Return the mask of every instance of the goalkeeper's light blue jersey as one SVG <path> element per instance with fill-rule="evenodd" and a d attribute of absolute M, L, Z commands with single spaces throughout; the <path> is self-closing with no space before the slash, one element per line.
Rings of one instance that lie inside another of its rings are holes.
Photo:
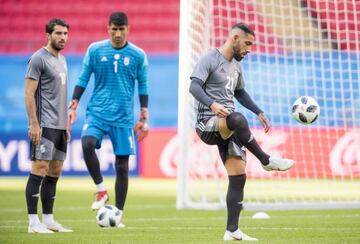
<path fill-rule="evenodd" d="M 98 42 L 92 43 L 89 47 L 83 61 L 82 71 L 79 77 L 77 85 L 85 88 L 88 84 L 91 74 L 94 73 L 94 90 L 87 107 L 86 118 L 90 117 L 100 121 L 106 124 L 127 128 L 132 128 L 134 121 L 134 92 L 136 80 L 138 83 L 138 93 L 141 95 L 147 95 L 147 75 L 148 61 L 145 52 L 140 48 L 129 42 L 121 49 L 116 49 L 111 45 L 111 41 L 108 39 Z"/>

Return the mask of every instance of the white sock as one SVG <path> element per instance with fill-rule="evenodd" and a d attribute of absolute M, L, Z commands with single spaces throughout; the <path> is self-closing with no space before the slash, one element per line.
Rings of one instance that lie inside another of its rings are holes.
<path fill-rule="evenodd" d="M 96 185 L 96 187 L 98 192 L 102 191 L 106 191 L 107 190 L 105 185 L 104 182 L 100 182 L 102 183 Z"/>
<path fill-rule="evenodd" d="M 44 214 L 43 213 L 42 218 L 43 223 L 50 223 L 54 222 L 53 215 L 54 214 Z"/>
<path fill-rule="evenodd" d="M 37 214 L 28 214 L 29 224 L 29 225 L 33 225 L 41 223 L 40 222 L 40 221 Z"/>

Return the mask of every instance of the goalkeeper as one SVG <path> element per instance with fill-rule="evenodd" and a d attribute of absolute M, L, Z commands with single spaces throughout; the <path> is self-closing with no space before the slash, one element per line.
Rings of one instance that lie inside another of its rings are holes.
<path fill-rule="evenodd" d="M 255 35 L 248 25 L 240 23 L 233 26 L 225 43 L 218 49 L 213 49 L 202 57 L 196 65 L 191 76 L 190 92 L 198 102 L 196 108 L 197 118 L 196 131 L 199 136 L 205 143 L 218 146 L 219 152 L 229 177 L 229 182 L 226 201 L 228 218 L 226 230 L 224 236 L 224 240 L 258 240 L 243 233 L 238 227 L 239 216 L 242 209 L 242 205 L 246 178 L 245 168 L 246 164 L 246 158 L 244 146 L 258 158 L 265 170 L 287 170 L 293 166 L 294 162 L 288 159 L 283 159 L 271 157 L 262 150 L 249 130 L 247 119 L 240 113 L 235 111 L 234 98 L 242 105 L 257 115 L 264 128 L 265 132 L 269 131 L 270 127 L 269 123 L 265 116 L 264 112 L 254 103 L 244 88 L 244 82 L 241 67 L 239 62 L 248 54 L 255 40 Z"/>
<path fill-rule="evenodd" d="M 81 136 L 83 153 L 87 168 L 97 188 L 96 200 L 92 204 L 92 210 L 98 209 L 108 201 L 109 197 L 100 170 L 100 164 L 94 149 L 100 149 L 103 136 L 107 134 L 111 140 L 115 156 L 116 179 L 115 186 L 116 206 L 122 211 L 124 207 L 128 188 L 129 155 L 135 154 L 135 146 L 133 126 L 134 118 L 134 98 L 135 82 L 137 81 L 141 109 L 140 118 L 135 127 L 135 132 L 139 141 L 143 140 L 147 135 L 148 104 L 147 75 L 148 64 L 147 57 L 144 51 L 126 39 L 129 32 L 128 19 L 126 14 L 122 12 L 115 12 L 109 16 L 108 29 L 109 39 L 93 43 L 89 47 L 83 60 L 83 66 L 77 84 L 74 89 L 69 116 L 72 123 L 76 121 L 76 111 L 80 99 L 88 84 L 91 74 L 94 73 L 94 89 L 86 110 L 86 117 Z"/>

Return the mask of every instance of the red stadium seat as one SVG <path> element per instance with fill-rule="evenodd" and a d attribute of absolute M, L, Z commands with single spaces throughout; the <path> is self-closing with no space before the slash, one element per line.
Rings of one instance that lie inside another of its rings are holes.
<path fill-rule="evenodd" d="M 177 52 L 178 48 L 179 16 L 179 0 L 157 0 L 159 1 L 141 0 L 104 1 L 92 0 L 53 0 L 48 2 L 39 0 L 18 0 L 16 4 L 9 0 L 3 0 L 2 7 L 0 13 L 3 17 L 0 28 L 3 38 L 1 41 L 5 45 L 0 45 L 0 52 L 27 52 L 36 50 L 39 45 L 43 45 L 45 41 L 44 26 L 48 20 L 55 17 L 62 18 L 70 24 L 70 34 L 66 52 L 85 52 L 87 47 L 91 42 L 107 38 L 107 32 L 106 27 L 109 14 L 115 11 L 124 11 L 128 13 L 131 30 L 129 38 L 148 52 Z M 266 46 L 270 47 L 270 51 L 278 51 L 279 41 L 275 37 L 263 18 L 255 12 L 255 6 L 247 1 L 240 1 L 238 2 L 230 2 L 232 9 L 240 8 L 246 10 L 242 16 L 237 16 L 254 26 L 257 37 L 263 45 L 255 46 L 254 50 L 260 51 L 264 51 Z M 12 40 L 19 40 L 24 38 L 24 35 L 28 40 L 29 46 L 22 43 Z M 229 13 L 225 10 L 224 15 L 230 14 L 235 16 L 235 10 Z M 219 35 L 221 31 L 224 36 L 227 30 L 216 30 Z"/>
<path fill-rule="evenodd" d="M 99 40 L 107 38 L 107 31 L 106 27 L 109 14 L 116 11 L 124 11 L 128 14 L 131 27 L 129 39 L 134 41 L 148 52 L 176 52 L 178 48 L 179 6 L 179 0 L 161 0 L 157 1 L 139 0 L 106 1 L 90 0 L 53 0 L 48 2 L 39 0 L 19 0 L 15 3 L 11 0 L 2 0 L 0 11 L 2 18 L 0 25 L 0 31 L 2 38 L 0 48 L 0 52 L 27 52 L 34 51 L 46 41 L 44 32 L 45 24 L 48 20 L 55 17 L 62 18 L 70 24 L 70 33 L 69 40 L 66 51 L 84 53 L 89 43 Z M 24 40 L 25 37 L 29 46 L 16 40 Z"/>
<path fill-rule="evenodd" d="M 321 1 L 313 0 L 307 0 L 306 3 L 311 12 L 311 16 L 315 18 L 320 22 L 321 28 L 325 29 L 329 33 L 331 38 L 334 42 L 338 43 L 338 48 L 345 50 L 360 50 L 360 44 L 356 45 L 355 39 L 360 40 L 360 31 L 359 33 L 360 25 L 359 21 L 360 19 L 360 1 L 341 1 L 325 0 Z M 359 22 L 354 22 L 357 20 Z"/>

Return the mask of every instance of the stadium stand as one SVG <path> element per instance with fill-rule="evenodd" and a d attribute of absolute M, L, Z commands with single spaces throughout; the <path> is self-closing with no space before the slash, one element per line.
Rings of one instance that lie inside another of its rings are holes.
<path fill-rule="evenodd" d="M 220 28 L 215 29 L 215 35 L 219 35 L 222 37 L 218 41 L 217 46 L 226 39 L 228 27 L 234 24 L 240 20 L 251 25 L 254 29 L 256 36 L 257 41 L 253 47 L 253 51 L 258 52 L 267 52 L 265 51 L 276 52 L 281 51 L 281 39 L 276 38 L 271 27 L 271 20 L 265 18 L 256 11 L 256 6 L 252 2 L 248 1 L 228 2 L 229 6 L 226 8 L 216 8 L 216 4 L 220 4 L 224 1 L 220 0 L 215 1 L 214 14 L 216 16 L 221 16 L 215 20 L 215 26 L 225 26 L 225 28 L 219 29 Z M 244 9 L 247 11 L 238 12 L 237 9 Z M 232 23 L 227 23 L 229 19 Z M 222 25 L 218 24 L 222 21 Z"/>
<path fill-rule="evenodd" d="M 55 0 L 51 1 L 31 0 L 18 0 L 15 5 L 13 0 L 1 0 L 0 14 L 2 17 L 0 24 L 0 33 L 2 33 L 2 37 L 0 41 L 0 53 L 27 53 L 35 50 L 44 43 L 45 38 L 44 33 L 44 24 L 51 18 L 57 17 L 65 19 L 71 26 L 70 39 L 66 52 L 77 53 L 83 53 L 91 42 L 107 38 L 106 24 L 110 13 L 116 11 L 123 11 L 127 12 L 130 20 L 131 30 L 129 39 L 142 47 L 145 51 L 155 53 L 173 53 L 178 51 L 178 44 L 179 8 L 179 0 L 157 0 L 159 1 L 141 0 L 104 1 L 86 0 Z"/>
<path fill-rule="evenodd" d="M 84 53 L 90 42 L 107 38 L 106 25 L 109 13 L 120 10 L 128 13 L 131 27 L 131 32 L 129 38 L 149 53 L 176 53 L 178 49 L 179 15 L 179 0 L 161 0 L 157 1 L 145 0 L 104 1 L 86 0 L 55 0 L 50 2 L 46 2 L 39 0 L 18 0 L 16 5 L 13 1 L 7 0 L 2 0 L 0 13 L 4 20 L 0 23 L 0 31 L 3 37 L 0 41 L 0 53 L 27 53 L 35 50 L 44 43 L 44 24 L 49 19 L 55 17 L 63 18 L 71 25 L 70 40 L 66 50 L 69 53 Z M 233 17 L 231 25 L 240 19 L 249 23 L 258 23 L 255 30 L 260 43 L 273 44 L 267 46 L 274 52 L 279 40 L 274 37 L 270 22 L 256 13 L 254 5 L 248 1 L 243 1 L 231 7 L 242 8 L 249 10 L 241 16 L 236 16 L 234 11 L 224 11 L 224 16 L 229 15 Z M 217 30 L 217 35 L 227 35 L 227 29 Z M 259 47 L 255 46 L 254 50 L 259 51 L 265 51 L 265 45 L 263 44 Z"/>
<path fill-rule="evenodd" d="M 275 35 L 280 39 L 285 48 L 289 48 L 292 50 L 331 50 L 331 44 L 327 38 L 322 38 L 322 31 L 313 20 L 307 9 L 302 6 L 300 2 L 296 1 L 280 0 L 260 0 L 256 2 L 256 9 L 260 12 L 262 16 L 270 21 L 271 27 Z M 273 6 L 282 6 L 280 9 Z M 290 16 L 294 16 L 294 18 L 290 18 Z"/>
<path fill-rule="evenodd" d="M 322 29 L 328 34 L 332 41 L 333 47 L 334 49 L 347 50 L 360 50 L 360 44 L 357 45 L 355 40 L 358 40 L 360 37 L 359 31 L 360 27 L 360 1 L 343 1 L 325 0 L 321 1 L 311 0 L 305 0 L 307 1 L 302 1 L 309 9 L 311 13 L 312 17 L 318 21 Z"/>
<path fill-rule="evenodd" d="M 107 38 L 106 24 L 109 13 L 121 10 L 128 13 L 131 25 L 131 32 L 129 39 L 136 43 L 149 53 L 176 53 L 178 49 L 179 0 L 161 0 L 157 1 L 145 0 L 102 1 L 92 0 L 56 0 L 47 2 L 39 0 L 17 0 L 15 5 L 12 0 L 0 0 L 1 5 L 0 13 L 3 18 L 0 24 L 0 32 L 2 36 L 0 43 L 0 53 L 30 53 L 44 43 L 44 23 L 49 19 L 55 17 L 63 18 L 71 24 L 70 41 L 66 51 L 72 53 L 83 53 L 91 42 Z M 358 32 L 360 25 L 360 2 L 339 1 L 327 0 L 320 1 L 306 0 L 287 2 L 288 7 L 282 8 L 282 12 L 276 18 L 267 15 L 269 4 L 264 0 L 254 3 L 249 1 L 229 2 L 231 8 L 223 9 L 218 9 L 214 11 L 221 11 L 224 18 L 220 18 L 214 21 L 222 22 L 230 20 L 225 16 L 231 16 L 233 24 L 239 19 L 249 23 L 256 23 L 255 28 L 260 45 L 255 46 L 254 50 L 260 52 L 268 51 L 275 52 L 281 51 L 281 47 L 286 49 L 286 45 L 297 45 L 292 43 L 287 43 L 287 36 L 292 35 L 308 36 L 308 40 L 312 40 L 314 36 L 323 35 L 324 43 L 310 43 L 307 48 L 316 48 L 329 49 L 330 45 L 335 49 L 359 50 L 360 48 L 355 42 L 345 42 L 344 39 L 359 39 Z M 297 25 L 303 27 L 301 33 L 295 29 L 290 29 L 284 33 L 278 33 L 277 26 L 286 26 L 287 19 L 282 17 L 289 14 L 303 14 L 302 22 Z M 315 24 L 310 21 L 303 13 L 299 13 L 298 2 L 307 8 Z M 217 29 L 215 34 L 225 36 L 227 28 Z M 246 9 L 240 16 L 236 16 L 235 11 L 228 9 L 240 9 Z M 217 0 L 215 4 L 219 4 L 224 0 Z M 258 13 L 259 8 L 262 14 Z"/>

